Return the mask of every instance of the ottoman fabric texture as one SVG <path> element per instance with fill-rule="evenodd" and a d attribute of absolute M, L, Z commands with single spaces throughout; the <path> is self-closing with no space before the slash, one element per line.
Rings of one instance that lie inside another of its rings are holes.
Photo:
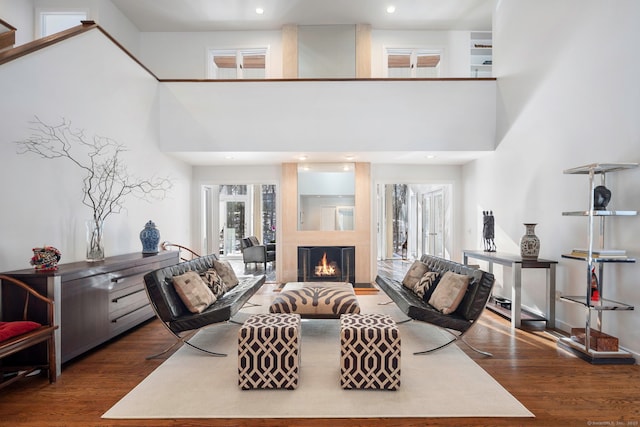
<path fill-rule="evenodd" d="M 322 283 L 317 283 L 309 282 L 307 283 L 292 283 L 293 286 L 286 285 L 269 307 L 270 313 L 296 313 L 307 318 L 339 318 L 342 314 L 351 313 L 360 313 L 360 307 L 352 285 L 347 283 L 346 284 L 330 285 Z"/>
<path fill-rule="evenodd" d="M 346 314 L 340 317 L 341 373 L 340 381 L 342 389 L 370 389 L 397 390 L 400 386 L 400 373 L 401 369 L 400 356 L 401 340 L 398 328 L 390 316 L 379 314 Z"/>
<path fill-rule="evenodd" d="M 297 389 L 299 378 L 301 333 L 300 316 L 296 314 L 256 314 L 249 317 L 240 328 L 238 334 L 238 361 L 239 385 L 241 389 Z"/>

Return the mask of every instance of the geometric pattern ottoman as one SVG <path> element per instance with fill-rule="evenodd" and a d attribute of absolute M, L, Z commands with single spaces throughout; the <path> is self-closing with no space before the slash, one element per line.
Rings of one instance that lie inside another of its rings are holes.
<path fill-rule="evenodd" d="M 400 353 L 401 341 L 399 331 L 391 316 L 379 314 L 346 314 L 341 316 L 340 321 L 341 356 L 341 388 L 346 389 L 368 389 L 397 390 L 400 386 Z"/>
<path fill-rule="evenodd" d="M 254 314 L 248 318 L 240 328 L 238 334 L 238 361 L 239 385 L 241 389 L 293 389 L 297 388 L 299 376 L 301 335 L 300 316 L 296 314 Z"/>

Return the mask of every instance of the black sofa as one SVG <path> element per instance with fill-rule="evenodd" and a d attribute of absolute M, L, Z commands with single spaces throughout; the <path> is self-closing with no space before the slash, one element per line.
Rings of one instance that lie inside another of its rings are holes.
<path fill-rule="evenodd" d="M 148 358 L 155 357 L 165 353 L 179 343 L 183 343 L 206 353 L 217 356 L 225 356 L 225 354 L 212 352 L 198 347 L 188 342 L 189 338 L 202 327 L 230 320 L 257 291 L 264 283 L 266 279 L 265 275 L 240 278 L 239 284 L 227 291 L 201 313 L 193 313 L 188 310 L 174 288 L 172 278 L 188 271 L 195 271 L 201 273 L 213 267 L 213 261 L 218 259 L 215 254 L 211 254 L 153 271 L 144 276 L 146 290 L 153 308 L 157 316 L 168 330 L 179 340 L 165 351 Z"/>
<path fill-rule="evenodd" d="M 401 280 L 380 274 L 376 278 L 377 285 L 389 296 L 402 312 L 412 319 L 432 324 L 441 328 L 452 334 L 454 338 L 443 345 L 427 350 L 415 353 L 416 354 L 426 354 L 444 347 L 460 339 L 475 351 L 490 356 L 490 354 L 479 350 L 468 344 L 463 338 L 465 333 L 476 324 L 485 307 L 490 296 L 495 279 L 493 274 L 449 260 L 424 254 L 420 260 L 428 266 L 429 270 L 444 274 L 447 270 L 472 277 L 464 297 L 456 310 L 450 314 L 444 314 L 433 307 L 408 288 L 403 285 Z"/>

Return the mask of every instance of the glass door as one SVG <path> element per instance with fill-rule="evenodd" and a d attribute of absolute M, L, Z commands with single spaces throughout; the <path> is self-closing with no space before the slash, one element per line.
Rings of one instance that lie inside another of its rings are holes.
<path fill-rule="evenodd" d="M 251 199 L 248 194 L 248 185 L 221 185 L 219 203 L 221 226 L 220 235 L 221 249 L 220 254 L 226 256 L 237 256 L 241 255 L 241 239 L 251 234 L 248 220 L 250 216 L 246 214 L 252 210 L 248 209 Z"/>
<path fill-rule="evenodd" d="M 440 189 L 423 194 L 422 209 L 422 253 L 444 258 L 444 252 L 445 246 L 444 242 L 445 230 L 444 194 L 442 189 Z"/>

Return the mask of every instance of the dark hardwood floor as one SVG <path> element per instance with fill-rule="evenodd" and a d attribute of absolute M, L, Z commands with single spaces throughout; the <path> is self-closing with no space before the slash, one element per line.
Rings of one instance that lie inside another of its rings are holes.
<path fill-rule="evenodd" d="M 339 419 L 198 419 L 156 420 L 103 420 L 100 416 L 163 362 L 163 360 L 145 360 L 146 356 L 160 351 L 173 341 L 157 320 L 150 321 L 122 336 L 64 365 L 63 373 L 55 384 L 50 385 L 44 377 L 28 378 L 0 391 L 0 426 L 64 426 L 68 427 L 105 426 L 297 426 L 307 427 L 324 426 L 524 426 L 640 426 L 640 366 L 593 366 L 557 348 L 553 334 L 540 330 L 512 330 L 507 321 L 486 310 L 479 323 L 468 337 L 469 342 L 493 353 L 493 358 L 481 356 L 460 343 L 459 347 L 490 374 L 534 414 L 535 418 L 515 418 Z M 269 282 L 259 292 L 272 293 L 277 285 Z M 465 378 L 451 378 L 463 387 Z M 213 397 L 225 390 L 212 390 Z"/>

